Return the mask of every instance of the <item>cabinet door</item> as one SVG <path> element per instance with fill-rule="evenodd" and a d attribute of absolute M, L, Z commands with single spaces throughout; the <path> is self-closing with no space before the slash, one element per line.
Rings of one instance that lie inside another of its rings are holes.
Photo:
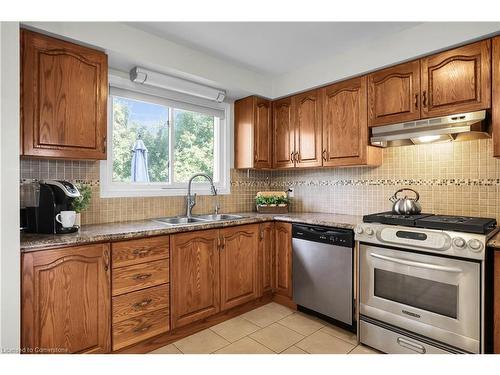
<path fill-rule="evenodd" d="M 289 97 L 273 102 L 273 125 L 274 129 L 273 136 L 274 145 L 273 160 L 273 168 L 289 168 L 295 166 L 294 158 L 295 144 L 295 137 L 294 128 L 292 98 Z"/>
<path fill-rule="evenodd" d="M 323 166 L 358 165 L 366 163 L 366 157 L 368 142 L 367 111 L 367 77 L 367 76 L 353 79 L 329 86 L 324 89 L 323 122 Z"/>
<path fill-rule="evenodd" d="M 368 77 L 368 122 L 369 126 L 373 126 L 415 120 L 420 118 L 420 61 L 416 60 L 372 73 Z"/>
<path fill-rule="evenodd" d="M 275 266 L 276 278 L 276 293 L 289 297 L 292 297 L 292 251 L 291 247 L 292 239 L 292 224 L 276 222 L 275 225 L 275 244 L 276 262 Z"/>
<path fill-rule="evenodd" d="M 492 120 L 491 118 L 493 145 L 493 156 L 500 158 L 500 35 L 492 39 L 492 99 L 491 112 Z M 499 351 L 500 349 L 500 342 L 499 344 Z"/>
<path fill-rule="evenodd" d="M 109 249 L 109 244 L 93 245 L 25 253 L 22 257 L 22 347 L 28 349 L 40 348 L 49 353 L 105 353 L 111 350 L 110 330 L 111 332 Z"/>
<path fill-rule="evenodd" d="M 321 154 L 322 148 L 322 128 L 321 117 L 322 113 L 321 109 L 320 90 L 313 90 L 308 92 L 296 95 L 293 97 L 295 109 L 295 137 L 296 167 L 316 167 L 322 165 L 322 158 Z"/>
<path fill-rule="evenodd" d="M 221 241 L 220 254 L 221 307 L 221 310 L 225 310 L 247 302 L 257 298 L 258 292 L 257 266 L 258 248 L 258 225 L 254 224 L 250 225 L 231 227 L 220 230 Z"/>
<path fill-rule="evenodd" d="M 274 246 L 275 240 L 274 223 L 270 222 L 268 223 L 263 223 L 259 225 L 259 247 L 258 270 L 258 276 L 260 281 L 259 294 L 261 296 L 265 293 L 270 292 L 274 289 L 275 281 L 275 275 L 273 271 L 274 267 Z"/>
<path fill-rule="evenodd" d="M 491 68 L 490 39 L 420 59 L 421 61 L 422 117 L 433 117 L 479 110 L 489 108 L 491 104 Z"/>
<path fill-rule="evenodd" d="M 208 230 L 176 234 L 171 236 L 171 310 L 172 328 L 176 328 L 202 319 L 218 312 L 220 304 L 219 295 L 219 265 L 218 230 Z"/>
<path fill-rule="evenodd" d="M 81 159 L 106 159 L 107 87 L 107 56 L 102 52 L 22 29 L 21 106 L 22 110 L 21 119 L 24 140 L 23 154 L 30 156 Z"/>
<path fill-rule="evenodd" d="M 255 111 L 254 128 L 254 168 L 272 168 L 272 162 L 272 106 L 270 101 L 256 97 L 254 111 Z"/>

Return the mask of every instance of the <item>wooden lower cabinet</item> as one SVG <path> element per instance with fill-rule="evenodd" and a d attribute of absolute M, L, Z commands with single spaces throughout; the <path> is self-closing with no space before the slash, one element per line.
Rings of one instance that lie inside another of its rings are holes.
<path fill-rule="evenodd" d="M 95 244 L 91 245 L 32 252 L 22 254 L 22 323 L 21 346 L 26 352 L 65 353 L 105 353 L 111 350 L 111 335 L 109 244 Z"/>
<path fill-rule="evenodd" d="M 221 297 L 221 310 L 226 310 L 250 301 L 258 297 L 258 284 L 257 269 L 258 247 L 258 224 L 231 227 L 220 230 L 221 243 L 220 250 L 220 275 Z"/>
<path fill-rule="evenodd" d="M 171 236 L 171 316 L 172 328 L 177 328 L 217 313 L 220 309 L 219 264 L 219 230 L 206 230 L 176 234 Z"/>
<path fill-rule="evenodd" d="M 288 223 L 275 222 L 275 227 L 275 272 L 276 282 L 275 293 L 292 298 L 292 225 Z"/>
<path fill-rule="evenodd" d="M 258 274 L 260 282 L 259 287 L 259 296 L 261 296 L 265 293 L 272 292 L 275 287 L 275 272 L 273 272 L 275 261 L 275 226 L 273 222 L 259 224 L 259 245 L 258 268 Z"/>

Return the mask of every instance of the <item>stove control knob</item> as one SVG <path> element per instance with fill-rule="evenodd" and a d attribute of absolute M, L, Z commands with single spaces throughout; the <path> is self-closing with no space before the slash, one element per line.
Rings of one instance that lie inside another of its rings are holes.
<path fill-rule="evenodd" d="M 472 251 L 477 252 L 481 251 L 483 246 L 483 245 L 479 240 L 475 239 L 472 239 L 468 241 L 468 245 Z"/>
<path fill-rule="evenodd" d="M 362 227 L 358 226 L 354 229 L 354 230 L 356 234 L 362 234 L 364 231 Z"/>
<path fill-rule="evenodd" d="M 368 236 L 372 236 L 374 234 L 374 230 L 371 228 L 367 228 L 366 231 L 365 231 Z"/>
<path fill-rule="evenodd" d="M 458 248 L 464 248 L 466 246 L 466 242 L 463 238 L 459 237 L 457 237 L 453 239 L 453 245 Z"/>

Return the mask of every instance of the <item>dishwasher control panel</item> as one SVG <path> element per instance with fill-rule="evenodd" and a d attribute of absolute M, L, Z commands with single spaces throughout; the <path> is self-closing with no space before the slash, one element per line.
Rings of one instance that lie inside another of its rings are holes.
<path fill-rule="evenodd" d="M 300 239 L 309 240 L 345 247 L 353 247 L 354 243 L 354 234 L 352 230 L 319 226 L 298 225 L 294 224 L 292 227 L 292 237 Z"/>

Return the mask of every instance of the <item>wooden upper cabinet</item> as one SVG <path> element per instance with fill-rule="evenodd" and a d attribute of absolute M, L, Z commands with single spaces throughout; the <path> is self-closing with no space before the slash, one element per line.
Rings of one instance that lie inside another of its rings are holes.
<path fill-rule="evenodd" d="M 373 164 L 380 164 L 382 160 L 382 149 L 376 149 L 368 145 L 367 106 L 367 77 L 365 76 L 334 84 L 323 89 L 323 158 L 323 166 L 337 166 Z"/>
<path fill-rule="evenodd" d="M 493 156 L 500 157 L 500 35 L 492 39 L 492 107 L 492 127 L 493 149 Z M 499 343 L 499 352 L 500 350 L 500 341 Z"/>
<path fill-rule="evenodd" d="M 421 59 L 422 118 L 426 118 L 479 110 L 489 108 L 491 104 L 491 40 L 485 40 Z"/>
<path fill-rule="evenodd" d="M 22 29 L 21 34 L 21 116 L 23 143 L 22 155 L 40 157 L 78 159 L 106 159 L 106 151 L 108 74 L 107 55 L 99 51 Z"/>
<path fill-rule="evenodd" d="M 292 227 L 290 223 L 275 222 L 275 271 L 276 293 L 292 298 Z"/>
<path fill-rule="evenodd" d="M 274 144 L 273 161 L 273 167 L 278 168 L 289 168 L 295 166 L 294 158 L 295 146 L 295 133 L 293 117 L 294 115 L 294 111 L 292 97 L 288 97 L 273 102 L 273 140 Z"/>
<path fill-rule="evenodd" d="M 295 115 L 294 119 L 295 125 L 295 158 L 297 167 L 316 167 L 322 165 L 322 110 L 321 105 L 320 90 L 312 90 L 307 92 L 293 96 L 295 111 Z"/>
<path fill-rule="evenodd" d="M 258 254 L 258 226 L 257 224 L 225 228 L 220 230 L 221 245 L 220 250 L 220 268 L 221 302 L 221 310 L 225 310 L 245 303 L 257 298 L 258 294 L 257 262 Z"/>
<path fill-rule="evenodd" d="M 270 101 L 256 96 L 252 96 L 236 101 L 235 105 L 235 168 L 272 168 L 272 105 Z"/>
<path fill-rule="evenodd" d="M 218 230 L 206 230 L 176 234 L 171 236 L 171 316 L 172 328 L 176 328 L 204 318 L 219 312 L 220 306 L 219 269 Z"/>
<path fill-rule="evenodd" d="M 111 351 L 111 333 L 109 244 L 96 244 L 92 245 L 25 253 L 22 257 L 22 308 L 21 347 L 29 350 L 39 348 L 48 353 L 106 353 Z"/>
<path fill-rule="evenodd" d="M 274 222 L 260 223 L 259 230 L 259 247 L 258 270 L 258 276 L 260 280 L 259 293 L 260 296 L 273 290 L 275 285 L 275 275 L 273 271 L 275 262 L 274 260 L 275 248 L 275 239 Z"/>
<path fill-rule="evenodd" d="M 368 126 L 374 126 L 420 119 L 420 62 L 417 60 L 371 73 L 368 77 Z"/>

